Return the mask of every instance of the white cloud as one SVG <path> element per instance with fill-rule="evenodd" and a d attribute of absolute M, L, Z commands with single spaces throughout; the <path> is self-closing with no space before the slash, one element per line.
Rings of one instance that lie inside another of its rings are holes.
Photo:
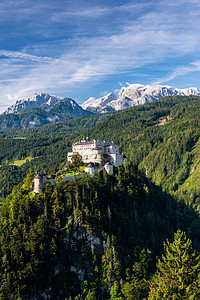
<path fill-rule="evenodd" d="M 68 7 L 64 10 L 59 12 L 56 12 L 52 14 L 51 19 L 53 22 L 62 22 L 66 20 L 66 18 L 89 18 L 93 19 L 105 17 L 110 14 L 118 14 L 123 12 L 135 15 L 146 7 L 149 7 L 152 3 L 150 0 L 149 2 L 143 3 L 129 3 L 121 5 L 115 5 L 109 6 L 102 2 L 102 5 L 98 6 L 93 5 L 87 6 L 87 3 L 84 7 L 84 5 L 78 7 L 71 7 L 73 8 Z M 108 4 L 110 3 L 105 3 Z"/>
<path fill-rule="evenodd" d="M 109 8 L 105 7 L 95 7 L 96 6 L 87 8 L 79 9 L 81 8 L 77 9 L 78 8 L 71 10 L 67 9 L 67 10 L 59 12 L 54 13 L 51 17 L 51 20 L 54 22 L 62 22 L 67 18 L 72 18 L 76 17 L 81 18 L 90 18 L 94 19 L 100 17 L 105 16 L 105 14 L 109 13 Z"/>
<path fill-rule="evenodd" d="M 44 57 L 32 55 L 25 53 L 16 51 L 0 50 L 0 56 L 3 56 L 12 58 L 16 58 L 26 60 L 30 60 L 34 61 L 43 62 L 52 61 L 52 59 L 48 57 Z"/>
<path fill-rule="evenodd" d="M 200 61 L 196 61 L 194 62 L 193 62 L 187 66 L 179 67 L 175 68 L 175 70 L 174 70 L 167 75 L 167 77 L 161 78 L 151 83 L 154 84 L 160 84 L 171 81 L 177 77 L 183 76 L 187 74 L 195 72 L 200 71 Z"/>

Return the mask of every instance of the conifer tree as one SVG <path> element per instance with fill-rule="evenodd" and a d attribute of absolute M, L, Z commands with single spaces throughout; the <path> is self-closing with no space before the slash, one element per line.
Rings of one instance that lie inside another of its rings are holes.
<path fill-rule="evenodd" d="M 162 256 L 162 260 L 159 260 L 157 266 L 157 271 L 153 278 L 151 283 L 151 287 L 149 295 L 149 300 L 168 299 L 166 300 L 174 299 L 184 299 L 191 300 L 200 299 L 200 288 L 199 284 L 200 270 L 200 258 L 192 249 L 192 245 L 191 240 L 187 238 L 186 234 L 180 230 L 178 230 L 174 237 L 174 241 L 175 242 L 171 243 L 167 240 L 165 247 L 166 254 Z"/>

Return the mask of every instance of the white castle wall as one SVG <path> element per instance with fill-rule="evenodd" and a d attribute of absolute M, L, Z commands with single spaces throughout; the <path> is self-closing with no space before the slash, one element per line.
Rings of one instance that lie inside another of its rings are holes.
<path fill-rule="evenodd" d="M 93 176 L 95 172 L 95 168 L 93 167 L 85 167 L 85 172 L 91 174 L 89 175 Z"/>
<path fill-rule="evenodd" d="M 82 156 L 82 161 L 85 163 L 91 163 L 89 162 L 97 163 L 101 164 L 102 156 L 103 153 L 104 157 L 104 163 L 108 162 L 108 161 L 116 167 L 117 167 L 122 164 L 124 160 L 123 156 L 119 153 L 119 146 L 115 144 L 114 143 L 97 140 L 89 141 L 90 140 L 84 138 L 82 141 L 74 143 L 73 146 L 73 152 L 68 152 L 67 160 L 72 163 L 72 156 L 76 154 L 78 154 Z"/>

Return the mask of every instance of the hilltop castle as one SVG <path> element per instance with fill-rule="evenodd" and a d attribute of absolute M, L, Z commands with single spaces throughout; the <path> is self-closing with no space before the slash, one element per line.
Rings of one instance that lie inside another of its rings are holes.
<path fill-rule="evenodd" d="M 123 154 L 119 154 L 119 146 L 117 145 L 113 142 L 108 142 L 97 140 L 95 139 L 91 141 L 90 142 L 88 138 L 83 138 L 81 141 L 73 143 L 72 152 L 68 152 L 67 159 L 68 162 L 72 162 L 72 156 L 78 154 L 82 157 L 82 161 L 85 163 L 91 163 L 104 165 L 109 162 L 113 166 L 117 167 L 127 160 L 126 156 L 122 153 Z"/>
<path fill-rule="evenodd" d="M 67 159 L 67 163 L 72 162 L 72 157 L 77 154 L 81 156 L 83 163 L 87 163 L 85 168 L 85 172 L 93 176 L 95 172 L 99 172 L 104 169 L 105 169 L 108 174 L 113 174 L 113 166 L 117 167 L 121 165 L 124 161 L 127 162 L 127 158 L 123 153 L 119 155 L 119 146 L 112 142 L 107 142 L 94 139 L 95 140 L 91 141 L 87 138 L 83 138 L 81 141 L 73 143 L 72 152 L 68 152 Z M 51 182 L 51 184 L 55 184 L 54 180 L 48 180 L 47 178 L 43 177 L 37 172 L 33 181 L 34 187 L 34 193 L 38 193 L 43 190 L 47 182 Z M 81 178 L 85 173 L 81 174 L 75 175 L 68 177 L 62 177 L 62 181 L 69 181 L 74 179 L 74 177 Z M 64 170 L 65 166 L 63 169 Z"/>

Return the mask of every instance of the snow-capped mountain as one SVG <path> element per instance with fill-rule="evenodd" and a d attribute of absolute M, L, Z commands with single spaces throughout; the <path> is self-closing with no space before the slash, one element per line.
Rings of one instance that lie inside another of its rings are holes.
<path fill-rule="evenodd" d="M 188 96 L 189 95 L 197 95 L 197 97 L 200 93 L 200 91 L 195 87 L 190 87 L 192 88 L 182 89 L 181 90 L 184 94 L 184 95 Z"/>
<path fill-rule="evenodd" d="M 113 93 L 109 93 L 109 94 L 101 98 L 97 99 L 93 97 L 91 97 L 81 105 L 83 109 L 96 109 L 96 108 L 101 110 L 102 108 L 107 106 L 110 102 L 117 100 L 117 98 L 115 94 Z"/>
<path fill-rule="evenodd" d="M 193 87 L 188 88 L 184 89 L 180 89 L 169 86 L 155 85 L 155 86 L 136 84 L 130 84 L 127 86 L 120 89 L 118 98 L 114 93 L 110 93 L 103 97 L 97 99 L 93 97 L 91 97 L 80 106 L 73 100 L 68 98 L 61 100 L 58 97 L 50 95 L 46 93 L 35 94 L 31 97 L 26 99 L 16 101 L 16 103 L 8 108 L 3 114 L 7 114 L 14 113 L 24 110 L 31 107 L 38 106 L 46 106 L 53 107 L 63 101 L 65 102 L 65 106 L 68 110 L 73 111 L 78 115 L 86 114 L 84 110 L 89 110 L 99 112 L 107 112 L 113 110 L 121 110 L 132 106 L 139 105 L 151 102 L 159 99 L 165 96 L 169 96 L 178 95 L 186 96 L 193 95 L 200 96 L 200 92 L 197 88 Z"/>
<path fill-rule="evenodd" d="M 155 85 L 155 86 L 136 84 L 131 84 L 126 87 L 122 87 L 119 93 L 118 99 L 113 93 L 107 95 L 102 98 L 97 99 L 93 98 L 89 98 L 86 102 L 84 102 L 81 106 L 86 109 L 94 109 L 103 112 L 113 110 L 119 110 L 131 107 L 132 106 L 139 105 L 151 102 L 159 99 L 165 96 L 181 95 L 184 96 L 193 95 L 200 96 L 200 91 L 196 88 L 180 89 L 168 86 Z M 112 94 L 113 100 L 108 96 Z M 104 100 L 107 99 L 107 101 Z"/>
<path fill-rule="evenodd" d="M 39 106 L 46 105 L 53 106 L 60 100 L 58 97 L 50 95 L 47 93 L 41 93 L 39 94 L 35 93 L 32 97 L 25 99 L 16 101 L 16 103 L 8 108 L 4 113 L 5 114 L 17 112 L 21 110 L 23 110 L 33 106 Z"/>
<path fill-rule="evenodd" d="M 159 99 L 165 96 L 181 95 L 186 96 L 191 95 L 195 95 L 199 96 L 200 92 L 197 88 L 179 89 L 173 87 L 167 86 L 156 85 L 154 86 L 147 85 L 147 86 L 136 84 L 132 84 L 125 87 L 124 87 L 120 90 L 119 97 L 116 102 L 111 102 L 110 105 L 112 107 L 116 110 L 120 110 L 129 107 L 136 105 L 139 105 L 151 102 Z"/>
<path fill-rule="evenodd" d="M 3 130 L 9 128 L 21 128 L 36 127 L 55 122 L 63 119 L 70 118 L 74 118 L 80 116 L 86 115 L 90 115 L 92 113 L 85 110 L 81 107 L 72 99 L 68 98 L 60 99 L 54 96 L 50 96 L 49 94 L 44 93 L 39 95 L 35 94 L 31 97 L 25 100 L 20 100 L 16 102 L 16 104 L 7 109 L 7 111 L 0 115 L 0 129 Z M 9 113 L 9 119 L 7 116 Z"/>

